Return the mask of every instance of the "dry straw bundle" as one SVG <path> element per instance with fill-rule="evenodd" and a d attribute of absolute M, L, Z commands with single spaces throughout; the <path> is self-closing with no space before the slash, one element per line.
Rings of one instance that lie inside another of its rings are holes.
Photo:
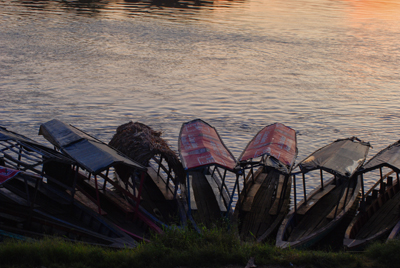
<path fill-rule="evenodd" d="M 132 159 L 148 167 L 151 158 L 156 155 L 161 155 L 172 169 L 177 177 L 183 183 L 185 176 L 182 164 L 174 151 L 170 149 L 170 148 L 165 140 L 161 138 L 162 132 L 153 130 L 152 128 L 142 123 L 136 122 L 129 122 L 118 127 L 116 133 L 108 144 L 123 153 Z"/>

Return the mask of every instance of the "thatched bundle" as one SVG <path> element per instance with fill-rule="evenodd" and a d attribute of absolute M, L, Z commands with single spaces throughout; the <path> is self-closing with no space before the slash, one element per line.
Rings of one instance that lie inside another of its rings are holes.
<path fill-rule="evenodd" d="M 116 133 L 109 143 L 110 146 L 118 150 L 137 162 L 141 163 L 143 165 L 148 166 L 151 158 L 155 155 L 161 155 L 172 169 L 180 182 L 185 182 L 185 173 L 182 165 L 174 151 L 171 150 L 165 140 L 161 138 L 162 132 L 153 130 L 153 129 L 146 125 L 138 122 L 129 122 L 118 127 Z"/>

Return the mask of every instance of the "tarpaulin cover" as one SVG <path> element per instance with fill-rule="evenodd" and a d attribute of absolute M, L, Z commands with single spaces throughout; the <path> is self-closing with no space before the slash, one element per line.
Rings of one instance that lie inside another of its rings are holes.
<path fill-rule="evenodd" d="M 283 168 L 285 173 L 289 173 L 290 168 L 293 166 L 297 153 L 296 131 L 280 123 L 276 123 L 265 127 L 257 133 L 257 135 L 251 140 L 242 153 L 239 159 L 240 162 L 259 157 L 263 155 L 268 155 L 279 161 L 269 161 L 265 164 L 271 165 L 279 170 Z"/>
<path fill-rule="evenodd" d="M 384 166 L 389 167 L 396 171 L 396 172 L 400 172 L 400 141 L 398 141 L 384 149 L 378 153 L 365 164 L 362 168 L 362 172 L 365 172 L 379 168 Z"/>
<path fill-rule="evenodd" d="M 2 184 L 9 180 L 10 179 L 16 176 L 16 175 L 21 171 L 8 168 L 2 167 L 0 165 L 0 184 Z"/>
<path fill-rule="evenodd" d="M 180 131 L 178 147 L 182 162 L 185 169 L 192 169 L 204 166 L 213 165 L 217 165 L 232 170 L 236 167 L 236 160 L 232 154 L 223 143 L 215 128 L 200 119 L 197 119 L 183 124 Z"/>
<path fill-rule="evenodd" d="M 369 143 L 363 142 L 355 137 L 338 140 L 318 150 L 301 162 L 298 165 L 303 173 L 306 173 L 312 170 L 321 169 L 333 174 L 349 178 L 361 167 L 365 160 L 370 147 Z"/>
<path fill-rule="evenodd" d="M 136 169 L 145 170 L 143 166 L 126 157 L 106 144 L 88 135 L 76 128 L 70 125 L 68 125 L 58 120 L 54 119 L 40 126 L 39 134 L 42 135 L 54 145 L 67 155 L 74 159 L 76 161 L 84 168 L 91 173 L 96 174 L 112 166 L 119 164 L 130 166 Z"/>
<path fill-rule="evenodd" d="M 74 163 L 71 159 L 52 149 L 33 140 L 22 135 L 15 133 L 4 128 L 0 126 L 0 141 L 12 141 L 16 142 L 23 147 L 29 151 L 34 151 L 46 158 L 61 162 L 70 163 Z M 11 145 L 6 144 L 7 148 L 2 149 L 3 153 L 7 153 L 5 152 L 12 149 L 8 148 Z M 17 154 L 19 152 L 13 151 Z"/>
<path fill-rule="evenodd" d="M 11 140 L 20 141 L 34 144 L 39 145 L 38 143 L 33 140 L 28 138 L 24 136 L 13 132 L 6 129 L 7 128 L 0 127 L 0 141 Z"/>

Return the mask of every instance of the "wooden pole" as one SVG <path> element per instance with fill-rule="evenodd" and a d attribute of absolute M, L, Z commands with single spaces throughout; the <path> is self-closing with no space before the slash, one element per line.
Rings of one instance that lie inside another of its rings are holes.
<path fill-rule="evenodd" d="M 303 186 L 304 198 L 304 203 L 307 203 L 306 192 L 306 186 L 305 179 L 305 175 L 306 174 L 302 173 L 303 182 Z"/>

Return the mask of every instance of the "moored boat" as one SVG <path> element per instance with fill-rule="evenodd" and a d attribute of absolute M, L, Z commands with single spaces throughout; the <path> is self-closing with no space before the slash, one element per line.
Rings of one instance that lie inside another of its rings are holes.
<path fill-rule="evenodd" d="M 71 167 L 74 161 L 58 152 L 19 134 L 0 128 L 0 149 L 1 155 L 0 160 L 1 164 L 0 197 L 2 203 L 0 207 L 1 215 L 1 228 L 7 231 L 23 235 L 39 237 L 46 235 L 59 235 L 66 239 L 116 247 L 135 247 L 137 242 L 119 230 L 112 224 L 108 222 L 98 215 L 93 213 L 85 206 L 70 197 L 66 192 L 72 192 L 73 188 L 56 179 L 47 171 L 54 169 L 61 173 L 66 170 L 57 170 L 61 166 Z"/>
<path fill-rule="evenodd" d="M 114 225 L 92 211 L 84 205 L 72 199 L 67 193 L 44 182 L 41 177 L 32 175 L 16 170 L 10 170 L 10 168 L 0 167 L 0 174 L 15 172 L 15 175 L 1 183 L 0 198 L 2 205 L 0 209 L 1 228 L 18 234 L 35 238 L 41 238 L 45 236 L 56 236 L 62 239 L 77 242 L 76 241 L 97 245 L 116 248 L 137 247 L 137 242 L 119 229 Z"/>
<path fill-rule="evenodd" d="M 365 246 L 374 241 L 392 239 L 398 235 L 400 227 L 400 186 L 399 182 L 400 162 L 400 141 L 397 141 L 378 153 L 365 164 L 359 172 L 363 179 L 366 175 L 371 181 L 371 177 L 378 176 L 377 181 L 365 194 L 363 190 L 359 212 L 349 225 L 346 231 L 343 243 L 346 250 L 362 250 Z"/>
<path fill-rule="evenodd" d="M 294 189 L 294 198 L 296 201 L 296 196 L 295 175 L 300 173 L 303 177 L 303 183 L 304 199 L 298 203 L 294 202 L 294 207 L 285 218 L 279 228 L 276 240 L 276 246 L 283 248 L 289 247 L 294 248 L 306 248 L 313 245 L 323 238 L 333 230 L 355 206 L 361 185 L 361 179 L 355 174 L 365 161 L 370 145 L 354 137 L 351 138 L 338 140 L 318 150 L 302 161 L 297 166 L 301 171 L 297 173 L 293 173 Z M 318 169 L 320 176 L 320 181 L 321 185 L 317 187 L 307 195 L 305 174 Z M 323 177 L 324 171 L 334 176 L 326 181 Z"/>
<path fill-rule="evenodd" d="M 186 195 L 188 206 L 188 216 L 196 225 L 201 224 L 210 227 L 219 222 L 222 218 L 226 217 L 231 218 L 233 213 L 232 209 L 233 195 L 238 181 L 238 177 L 236 167 L 236 161 L 234 157 L 224 144 L 215 128 L 200 119 L 196 119 L 183 124 L 180 131 L 178 144 L 181 160 L 186 173 L 186 185 L 181 189 L 185 197 Z M 227 187 L 226 182 L 227 175 L 233 176 L 235 185 L 232 190 Z"/>
<path fill-rule="evenodd" d="M 296 132 L 292 129 L 280 123 L 276 123 L 265 127 L 256 134 L 246 147 L 239 158 L 240 165 L 244 179 L 243 188 L 240 192 L 238 186 L 238 201 L 235 207 L 235 219 L 237 220 L 240 236 L 243 240 L 256 240 L 260 242 L 270 238 L 271 234 L 276 234 L 276 230 L 287 213 L 289 209 L 291 185 L 291 173 L 297 154 L 297 149 Z"/>
<path fill-rule="evenodd" d="M 156 131 L 144 124 L 137 122 L 129 122 L 118 127 L 109 144 L 112 147 L 123 153 L 131 159 L 141 164 L 147 168 L 146 177 L 143 185 L 141 197 L 141 205 L 155 217 L 162 222 L 168 225 L 182 225 L 186 224 L 186 214 L 185 207 L 186 199 L 181 197 L 179 189 L 181 184 L 185 182 L 185 174 L 181 163 L 175 152 L 171 150 L 166 141 L 161 137 L 162 132 Z"/>
<path fill-rule="evenodd" d="M 41 125 L 39 133 L 52 143 L 56 148 L 76 162 L 73 171 L 74 176 L 61 176 L 56 170 L 54 173 L 59 175 L 58 179 L 76 185 L 77 190 L 72 193 L 73 196 L 77 195 L 81 198 L 91 201 L 95 204 L 94 209 L 100 214 L 112 221 L 128 234 L 139 240 L 145 240 L 149 235 L 150 230 L 158 233 L 162 233 L 162 227 L 164 223 L 161 222 L 141 206 L 141 194 L 146 176 L 147 168 L 140 164 L 130 159 L 101 141 L 74 127 L 58 120 L 54 119 Z M 117 175 L 116 169 L 120 171 Z M 115 178 L 110 177 L 115 174 Z"/>

